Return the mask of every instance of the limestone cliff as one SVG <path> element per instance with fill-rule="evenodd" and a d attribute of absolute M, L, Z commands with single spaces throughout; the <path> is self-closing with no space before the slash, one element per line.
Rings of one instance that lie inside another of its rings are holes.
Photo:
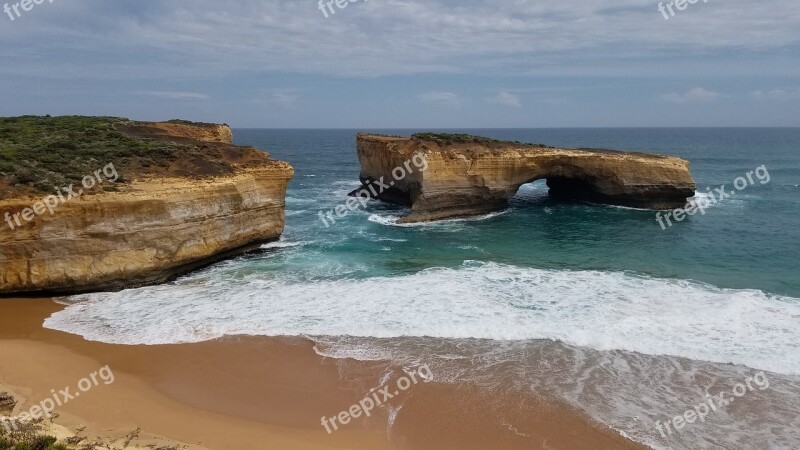
<path fill-rule="evenodd" d="M 178 120 L 174 120 L 167 122 L 132 122 L 117 127 L 123 132 L 143 138 L 166 139 L 174 141 L 182 141 L 213 142 L 230 144 L 234 141 L 232 131 L 228 125 L 212 124 L 201 124 Z"/>
<path fill-rule="evenodd" d="M 177 142 L 191 145 L 182 147 L 177 157 L 133 167 L 137 157 L 122 158 L 117 161 L 120 180 L 111 190 L 89 192 L 61 203 L 52 214 L 47 211 L 12 229 L 13 222 L 0 222 L 0 294 L 42 292 L 80 292 L 117 289 L 164 281 L 211 262 L 243 252 L 280 237 L 284 229 L 285 191 L 294 171 L 288 163 L 271 160 L 268 154 L 252 148 L 229 145 L 232 135 L 228 126 L 193 125 L 185 123 L 126 122 L 114 123 L 114 128 L 129 136 Z M 44 195 L 26 194 L 0 200 L 0 214 L 19 212 L 41 201 Z"/>
<path fill-rule="evenodd" d="M 592 201 L 600 203 L 654 209 L 668 209 L 684 206 L 688 197 L 694 196 L 696 185 L 689 171 L 689 162 L 678 158 L 651 154 L 585 149 L 554 148 L 545 146 L 496 141 L 472 136 L 423 134 L 410 137 L 399 137 L 359 134 L 357 138 L 357 149 L 361 167 L 361 180 L 364 184 L 383 178 L 385 183 L 392 181 L 394 185 L 377 197 L 411 206 L 412 212 L 400 221 L 407 223 L 481 214 L 502 208 L 523 184 L 546 178 L 551 195 Z M 399 181 L 391 173 L 419 153 L 425 156 L 428 169 L 413 171 Z"/>

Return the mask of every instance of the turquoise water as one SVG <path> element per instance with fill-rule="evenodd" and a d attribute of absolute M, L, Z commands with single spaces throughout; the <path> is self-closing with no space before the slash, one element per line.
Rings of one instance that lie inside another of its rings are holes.
<path fill-rule="evenodd" d="M 706 211 L 663 231 L 650 212 L 576 203 L 558 203 L 548 199 L 543 181 L 523 187 L 505 214 L 483 220 L 409 228 L 394 227 L 368 220 L 371 214 L 386 216 L 402 214 L 397 208 L 374 203 L 366 212 L 353 214 L 327 230 L 317 217 L 318 210 L 328 210 L 343 202 L 343 194 L 357 184 L 359 165 L 354 151 L 355 130 L 235 130 L 236 142 L 267 149 L 274 157 L 291 162 L 297 173 L 288 193 L 286 240 L 310 243 L 302 256 L 292 255 L 284 259 L 270 260 L 269 270 L 295 270 L 312 278 L 322 276 L 308 266 L 339 264 L 351 268 L 349 275 L 363 277 L 412 273 L 431 267 L 459 267 L 465 260 L 486 261 L 548 269 L 635 271 L 657 277 L 697 280 L 726 288 L 750 288 L 800 298 L 800 276 L 797 269 L 800 251 L 800 129 L 598 129 L 488 130 L 441 130 L 558 146 L 650 151 L 689 159 L 699 192 L 725 184 L 727 192 L 733 190 L 733 180 L 765 164 L 771 179 L 765 186 L 756 178 L 754 184 Z M 370 130 L 405 135 L 422 130 Z"/>
<path fill-rule="evenodd" d="M 68 307 L 45 320 L 45 326 L 97 341 L 122 344 L 164 344 L 201 341 L 236 335 L 301 336 L 314 340 L 321 356 L 388 361 L 396 367 L 430 366 L 436 382 L 482 386 L 494 409 L 485 418 L 521 431 L 527 423 L 505 416 L 506 406 L 529 396 L 550 396 L 639 441 L 658 449 L 800 448 L 800 432 L 794 419 L 800 415 L 800 258 L 800 129 L 558 129 L 550 130 L 443 130 L 558 146 L 595 147 L 656 152 L 688 158 L 701 196 L 711 187 L 732 191 L 734 180 L 763 165 L 769 175 L 715 205 L 665 230 L 657 224 L 654 212 L 549 199 L 543 182 L 523 186 L 507 210 L 474 219 L 401 226 L 393 223 L 405 210 L 374 201 L 327 228 L 317 216 L 346 201 L 346 194 L 358 185 L 359 166 L 355 150 L 355 130 L 235 130 L 236 143 L 258 146 L 297 169 L 287 195 L 286 232 L 280 241 L 264 246 L 264 251 L 226 261 L 163 285 L 65 298 Z M 654 425 L 753 375 L 757 371 L 766 371 L 771 385 L 705 423 L 664 439 Z M 369 130 L 394 134 L 409 134 L 419 130 Z"/>
<path fill-rule="evenodd" d="M 87 297 L 94 300 L 79 305 L 83 315 L 65 327 L 96 339 L 122 343 L 192 341 L 232 334 L 389 337 L 424 336 L 510 340 L 549 339 L 602 350 L 625 349 L 649 354 L 682 356 L 707 361 L 732 362 L 788 374 L 800 374 L 800 276 L 797 271 L 800 236 L 800 129 L 558 129 L 550 130 L 442 130 L 560 146 L 645 150 L 679 156 L 691 161 L 699 197 L 720 186 L 732 193 L 735 179 L 762 167 L 743 188 L 683 221 L 663 230 L 652 211 L 552 200 L 543 181 L 523 186 L 506 210 L 476 218 L 401 226 L 394 223 L 406 210 L 376 201 L 327 226 L 318 215 L 346 202 L 348 192 L 358 185 L 359 166 L 355 153 L 355 130 L 235 130 L 236 142 L 268 150 L 276 158 L 288 161 L 297 169 L 286 198 L 286 230 L 280 242 L 265 245 L 265 251 L 224 262 L 169 284 Z M 142 337 L 135 313 L 152 322 L 153 332 Z M 174 328 L 164 327 L 154 309 L 170 315 Z M 417 130 L 370 130 L 409 135 Z M 71 309 L 61 315 L 66 323 Z"/>

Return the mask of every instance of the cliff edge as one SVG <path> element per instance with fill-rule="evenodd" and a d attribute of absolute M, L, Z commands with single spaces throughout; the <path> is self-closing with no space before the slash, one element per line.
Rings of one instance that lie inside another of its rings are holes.
<path fill-rule="evenodd" d="M 425 133 L 404 137 L 363 134 L 357 135 L 357 150 L 361 168 L 360 181 L 366 185 L 379 180 L 392 180 L 392 186 L 376 196 L 382 200 L 409 205 L 413 211 L 400 222 L 419 222 L 482 214 L 503 208 L 521 185 L 545 178 L 552 196 L 580 199 L 599 203 L 653 209 L 670 209 L 684 206 L 688 198 L 694 196 L 696 185 L 689 171 L 689 162 L 679 158 L 652 154 L 589 149 L 555 148 L 541 145 L 499 141 L 475 136 Z M 407 173 L 402 180 L 393 177 L 393 170 L 407 164 L 416 155 L 423 155 L 427 169 Z"/>
<path fill-rule="evenodd" d="M 294 171 L 288 163 L 272 160 L 267 153 L 254 148 L 233 145 L 229 126 L 175 121 L 154 123 L 115 118 L 65 117 L 26 117 L 0 119 L 0 294 L 25 293 L 72 293 L 120 289 L 165 281 L 212 262 L 253 249 L 282 235 L 285 223 L 285 193 Z"/>

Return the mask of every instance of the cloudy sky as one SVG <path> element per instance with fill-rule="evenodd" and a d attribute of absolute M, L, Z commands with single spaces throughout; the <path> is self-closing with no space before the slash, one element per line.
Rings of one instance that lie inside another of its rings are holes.
<path fill-rule="evenodd" d="M 299 128 L 690 126 L 800 126 L 800 1 L 789 0 L 701 0 L 666 20 L 654 0 L 362 0 L 325 17 L 315 0 L 168 0 L 46 0 L 18 16 L 12 10 L 0 17 L 0 116 L 27 114 L 74 114 L 122 116 L 147 120 L 179 118 L 229 123 L 236 127 Z"/>

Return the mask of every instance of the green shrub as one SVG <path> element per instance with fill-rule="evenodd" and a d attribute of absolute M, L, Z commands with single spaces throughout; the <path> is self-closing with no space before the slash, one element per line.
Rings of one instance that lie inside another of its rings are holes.
<path fill-rule="evenodd" d="M 62 444 L 57 444 L 57 438 L 50 436 L 39 434 L 40 426 L 38 422 L 21 426 L 19 431 L 15 431 L 9 435 L 4 434 L 5 432 L 0 429 L 0 450 L 69 450 L 68 447 Z"/>
<path fill-rule="evenodd" d="M 424 140 L 435 141 L 439 144 L 448 146 L 457 143 L 472 143 L 489 146 L 511 144 L 534 147 L 541 148 L 553 148 L 548 146 L 537 144 L 524 144 L 517 141 L 503 141 L 484 137 L 465 134 L 433 133 L 418 133 L 411 136 L 414 138 Z"/>

